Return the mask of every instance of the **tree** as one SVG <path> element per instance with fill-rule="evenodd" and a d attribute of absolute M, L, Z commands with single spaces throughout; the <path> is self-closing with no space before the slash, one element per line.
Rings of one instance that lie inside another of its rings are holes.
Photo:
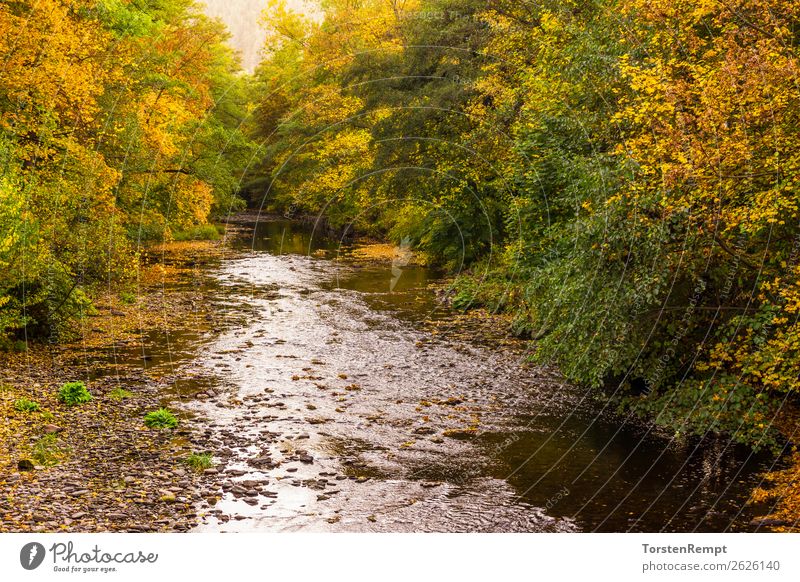
<path fill-rule="evenodd" d="M 130 1 L 112 0 L 33 0 L 25 2 L 0 2 L 0 44 L 4 61 L 0 84 L 0 142 L 3 151 L 2 252 L 4 268 L 0 277 L 0 332 L 5 337 L 59 336 L 72 318 L 88 310 L 92 284 L 101 281 L 118 281 L 131 274 L 136 243 L 143 238 L 169 236 L 172 230 L 206 223 L 212 213 L 223 213 L 238 207 L 238 180 L 253 147 L 240 129 L 247 112 L 247 94 L 234 57 L 225 45 L 222 24 L 205 18 L 189 0 Z"/>

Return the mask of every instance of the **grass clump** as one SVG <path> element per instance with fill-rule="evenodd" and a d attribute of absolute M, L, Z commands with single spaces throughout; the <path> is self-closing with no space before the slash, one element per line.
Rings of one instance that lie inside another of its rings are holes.
<path fill-rule="evenodd" d="M 22 398 L 15 401 L 14 405 L 14 409 L 21 412 L 25 412 L 29 413 L 33 412 L 37 412 L 41 410 L 39 403 L 33 401 L 26 398 Z"/>
<path fill-rule="evenodd" d="M 50 466 L 58 464 L 66 455 L 67 451 L 59 442 L 56 434 L 48 434 L 37 440 L 33 447 L 31 456 L 37 465 Z"/>
<path fill-rule="evenodd" d="M 172 429 L 176 427 L 178 423 L 177 418 L 168 409 L 163 408 L 147 413 L 144 418 L 144 423 L 148 428 L 159 429 Z"/>
<path fill-rule="evenodd" d="M 184 463 L 191 468 L 197 471 L 202 471 L 213 466 L 212 454 L 207 452 L 202 453 L 193 453 L 189 455 L 184 459 Z"/>
<path fill-rule="evenodd" d="M 59 390 L 59 400 L 69 406 L 72 406 L 85 403 L 91 400 L 92 396 L 82 381 L 65 383 Z"/>
<path fill-rule="evenodd" d="M 114 400 L 121 400 L 129 398 L 133 396 L 133 393 L 120 387 L 116 387 L 109 392 L 109 397 Z"/>

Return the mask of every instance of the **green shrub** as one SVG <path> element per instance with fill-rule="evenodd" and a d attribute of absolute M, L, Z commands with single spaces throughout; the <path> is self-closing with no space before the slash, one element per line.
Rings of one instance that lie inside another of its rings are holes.
<path fill-rule="evenodd" d="M 472 290 L 466 289 L 459 289 L 452 298 L 452 307 L 457 310 L 464 311 L 474 307 L 479 307 L 480 305 L 476 296 L 474 295 Z"/>
<path fill-rule="evenodd" d="M 135 294 L 131 292 L 122 291 L 119 296 L 122 303 L 128 305 L 132 304 L 136 302 L 137 298 Z"/>
<path fill-rule="evenodd" d="M 213 466 L 212 453 L 204 452 L 206 453 L 193 453 L 189 455 L 184 459 L 184 463 L 195 470 L 200 471 L 210 468 Z"/>
<path fill-rule="evenodd" d="M 780 451 L 782 443 L 778 432 L 770 420 L 775 416 L 777 407 L 775 401 L 765 392 L 759 392 L 752 387 L 739 381 L 738 377 L 725 374 L 717 374 L 711 379 L 690 379 L 660 392 L 653 391 L 639 397 L 631 397 L 622 401 L 622 406 L 653 420 L 659 425 L 674 430 L 676 437 L 686 434 L 700 436 L 725 436 L 729 441 L 746 444 L 755 450 L 767 449 L 776 454 Z"/>
<path fill-rule="evenodd" d="M 172 429 L 176 427 L 178 423 L 177 419 L 169 410 L 162 408 L 155 411 L 147 413 L 144 418 L 144 423 L 147 427 L 157 429 Z"/>
<path fill-rule="evenodd" d="M 88 402 L 92 399 L 92 395 L 87 389 L 84 383 L 80 381 L 66 383 L 59 389 L 59 400 L 69 406 L 72 406 Z"/>
<path fill-rule="evenodd" d="M 37 402 L 30 400 L 26 398 L 22 398 L 15 401 L 14 406 L 15 410 L 22 412 L 35 412 L 40 411 L 40 406 Z"/>
<path fill-rule="evenodd" d="M 165 238 L 166 226 L 155 219 L 151 221 L 142 220 L 127 229 L 127 239 L 140 242 L 162 242 Z"/>

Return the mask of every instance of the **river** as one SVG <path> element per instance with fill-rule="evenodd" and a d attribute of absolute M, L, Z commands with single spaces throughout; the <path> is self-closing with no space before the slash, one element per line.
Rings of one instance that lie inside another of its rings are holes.
<path fill-rule="evenodd" d="M 205 512 L 197 531 L 525 531 L 746 531 L 757 510 L 744 504 L 769 459 L 723 441 L 678 441 L 639 422 L 609 413 L 582 388 L 565 383 L 554 369 L 529 365 L 524 341 L 485 339 L 463 331 L 469 324 L 458 314 L 440 305 L 429 285 L 442 275 L 421 266 L 359 263 L 348 259 L 352 247 L 313 233 L 311 227 L 284 220 L 266 220 L 233 241 L 237 253 L 202 272 L 207 298 L 217 314 L 207 329 L 171 337 L 152 336 L 147 344 L 149 368 L 181 368 L 183 378 L 170 398 L 180 397 L 217 448 L 223 495 Z"/>

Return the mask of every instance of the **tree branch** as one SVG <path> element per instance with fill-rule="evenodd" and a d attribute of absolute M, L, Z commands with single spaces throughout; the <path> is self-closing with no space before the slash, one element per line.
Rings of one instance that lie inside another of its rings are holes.
<path fill-rule="evenodd" d="M 759 271 L 760 267 L 752 263 L 742 255 L 737 253 L 732 249 L 715 233 L 714 236 L 714 240 L 720 247 L 724 251 L 735 258 L 743 263 L 750 268 L 754 270 Z"/>

